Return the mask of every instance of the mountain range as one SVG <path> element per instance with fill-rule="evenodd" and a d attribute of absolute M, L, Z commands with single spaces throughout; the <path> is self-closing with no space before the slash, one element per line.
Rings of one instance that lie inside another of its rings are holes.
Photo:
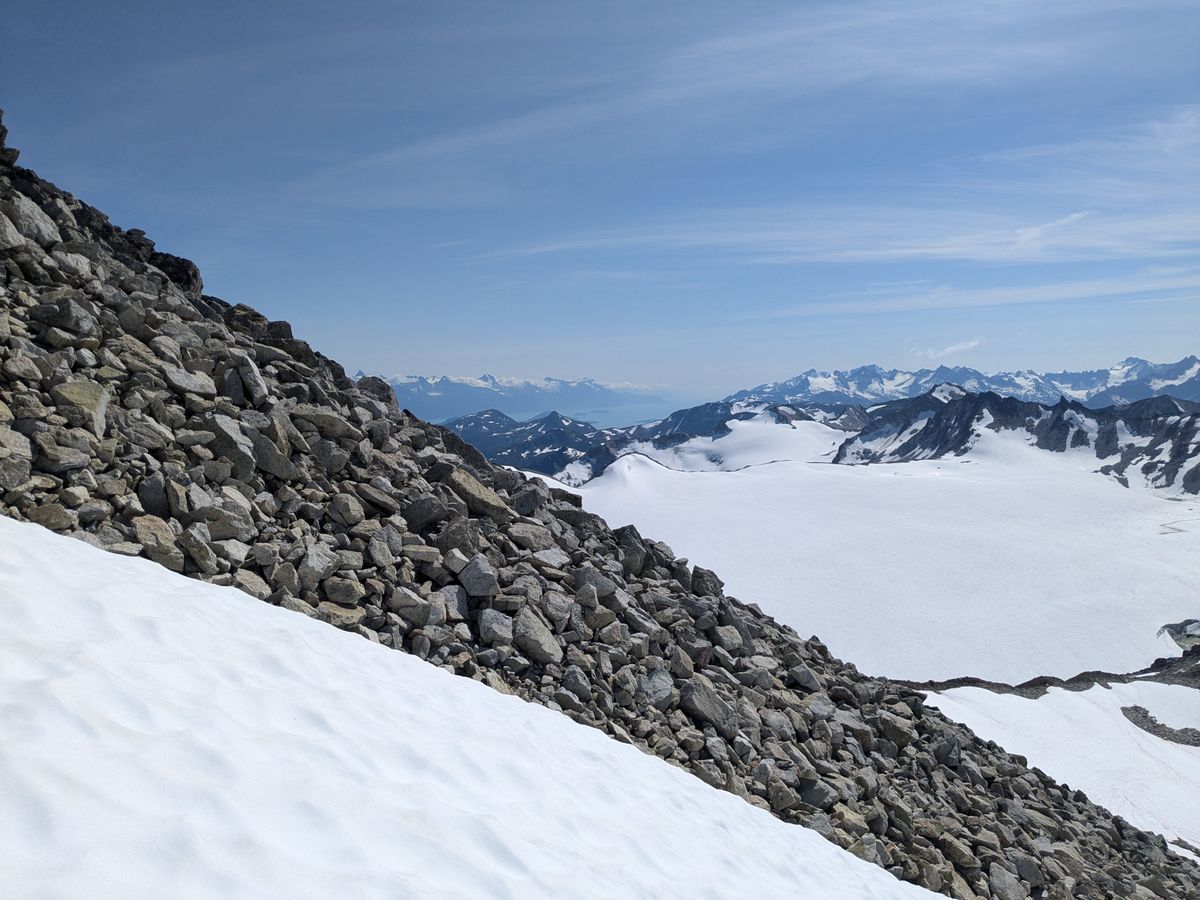
<path fill-rule="evenodd" d="M 1020 433 L 1032 446 L 1056 452 L 1083 451 L 1095 457 L 1098 470 L 1126 484 L 1139 477 L 1152 487 L 1200 494 L 1200 403 L 1160 395 L 1099 410 L 1060 396 L 1055 404 L 1042 404 L 988 391 L 974 392 L 958 385 L 942 384 L 921 395 L 870 406 L 811 403 L 805 406 L 728 400 L 680 410 L 658 422 L 623 428 L 600 429 L 554 412 L 528 422 L 518 422 L 493 410 L 453 420 L 446 425 L 497 463 L 552 476 L 570 485 L 580 485 L 601 474 L 620 457 L 633 453 L 649 454 L 701 440 L 710 441 L 726 436 L 734 422 L 765 419 L 786 426 L 802 421 L 818 422 L 847 433 L 832 461 L 839 464 L 890 463 L 966 454 L 982 428 Z M 703 450 L 715 460 L 718 450 Z"/>
<path fill-rule="evenodd" d="M 1041 373 L 1030 370 L 986 374 L 973 368 L 941 366 L 910 371 L 867 365 L 845 371 L 820 371 L 811 369 L 782 382 L 765 383 L 729 396 L 727 400 L 781 404 L 815 402 L 868 404 L 923 395 L 939 384 L 955 384 L 975 393 L 991 392 L 1030 401 L 1053 404 L 1062 396 L 1094 408 L 1123 404 L 1164 394 L 1200 402 L 1200 358 L 1192 354 L 1174 363 L 1158 364 L 1132 356 L 1106 369 Z"/>
<path fill-rule="evenodd" d="M 519 419 L 527 419 L 553 409 L 565 410 L 570 415 L 605 422 L 629 422 L 651 417 L 660 409 L 663 401 L 650 390 L 633 385 L 604 383 L 588 378 L 573 380 L 548 377 L 537 380 L 502 377 L 485 374 L 478 377 L 397 375 L 383 379 L 393 388 L 400 406 L 427 420 L 439 422 L 487 409 L 494 409 Z M 361 371 L 355 376 L 361 378 L 366 374 Z"/>
<path fill-rule="evenodd" d="M 1105 369 L 1047 372 L 1027 370 L 988 374 L 973 368 L 942 366 L 912 370 L 886 369 L 873 364 L 846 370 L 822 371 L 810 369 L 784 381 L 766 383 L 731 394 L 719 402 L 779 405 L 866 405 L 919 396 L 940 384 L 955 384 L 975 393 L 991 392 L 1032 402 L 1055 404 L 1061 396 L 1093 408 L 1119 405 L 1166 394 L 1185 400 L 1200 401 L 1200 357 L 1191 355 L 1172 363 L 1154 363 L 1133 356 Z M 384 379 L 395 391 L 399 405 L 430 421 L 446 422 L 492 409 L 520 423 L 545 416 L 551 411 L 602 429 L 658 420 L 670 408 L 669 399 L 649 389 L 627 384 L 610 384 L 587 378 L 572 380 L 549 377 L 532 380 L 484 375 L 476 377 L 397 375 Z M 690 427 L 690 433 L 704 433 Z"/>

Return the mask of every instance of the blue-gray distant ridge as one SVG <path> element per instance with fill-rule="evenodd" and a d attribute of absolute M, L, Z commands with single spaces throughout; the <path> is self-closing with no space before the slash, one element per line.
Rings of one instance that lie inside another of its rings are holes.
<path fill-rule="evenodd" d="M 838 403 L 872 404 L 924 395 L 939 384 L 956 384 L 973 393 L 992 393 L 1038 403 L 1053 404 L 1063 397 L 1093 409 L 1126 404 L 1165 394 L 1185 401 L 1200 401 L 1200 358 L 1193 354 L 1173 363 L 1157 364 L 1132 356 L 1106 369 L 1041 373 L 1029 370 L 987 374 L 971 368 L 942 366 L 911 371 L 868 365 L 849 370 L 821 371 L 811 369 L 784 381 L 768 383 L 730 395 L 725 400 L 779 404 Z"/>
<path fill-rule="evenodd" d="M 493 409 L 522 421 L 543 414 L 549 410 L 559 410 L 574 418 L 623 424 L 661 415 L 661 411 L 656 412 L 662 401 L 650 391 L 632 386 L 606 384 L 589 378 L 572 380 L 549 377 L 538 380 L 500 378 L 486 374 L 476 378 L 441 376 L 394 376 L 384 379 L 392 386 L 400 406 L 429 421 L 440 422 L 485 410 Z"/>

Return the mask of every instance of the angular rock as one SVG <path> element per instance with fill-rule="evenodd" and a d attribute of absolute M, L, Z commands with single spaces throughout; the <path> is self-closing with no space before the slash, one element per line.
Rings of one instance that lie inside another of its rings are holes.
<path fill-rule="evenodd" d="M 239 569 L 233 572 L 233 585 L 244 592 L 261 600 L 267 599 L 271 594 L 271 589 L 263 578 L 251 570 Z"/>
<path fill-rule="evenodd" d="M 454 468 L 441 481 L 463 500 L 472 514 L 490 516 L 497 524 L 504 524 L 516 520 L 516 515 L 494 491 L 484 485 L 463 469 Z"/>
<path fill-rule="evenodd" d="M 205 524 L 213 540 L 234 539 L 245 541 L 253 540 L 257 534 L 257 529 L 248 510 L 231 500 L 224 499 L 210 505 L 194 508 L 188 517 L 192 522 Z"/>
<path fill-rule="evenodd" d="M 333 497 L 328 508 L 334 520 L 349 527 L 356 525 L 364 520 L 365 514 L 362 504 L 356 496 L 345 493 L 339 493 Z"/>
<path fill-rule="evenodd" d="M 250 429 L 247 436 L 251 445 L 251 452 L 256 468 L 284 481 L 296 480 L 301 476 L 302 472 L 291 460 L 269 437 L 255 429 Z"/>
<path fill-rule="evenodd" d="M 671 705 L 674 693 L 674 681 L 668 671 L 660 668 L 643 675 L 637 676 L 638 694 L 644 697 L 647 703 L 659 710 L 667 710 Z"/>
<path fill-rule="evenodd" d="M 314 590 L 319 583 L 333 574 L 338 568 L 340 564 L 340 558 L 333 550 L 323 543 L 317 543 L 308 548 L 298 569 L 299 580 L 302 588 L 306 590 Z"/>
<path fill-rule="evenodd" d="M 51 397 L 72 425 L 85 427 L 98 437 L 104 437 L 106 430 L 106 416 L 110 398 L 110 392 L 105 386 L 93 381 L 65 382 L 51 388 Z"/>
<path fill-rule="evenodd" d="M 884 711 L 879 714 L 877 722 L 880 731 L 900 748 L 907 746 L 914 738 L 914 729 L 912 724 L 906 720 L 889 712 Z"/>
<path fill-rule="evenodd" d="M 150 559 L 174 571 L 182 572 L 184 568 L 184 554 L 177 546 L 175 534 L 168 522 L 156 516 L 148 515 L 135 518 L 133 524 L 137 542 L 142 545 L 145 555 Z"/>
<path fill-rule="evenodd" d="M 49 503 L 28 509 L 26 515 L 30 521 L 54 531 L 70 531 L 78 527 L 78 518 L 77 514 L 60 503 Z"/>
<path fill-rule="evenodd" d="M 551 631 L 529 607 L 525 607 L 516 616 L 513 628 L 513 640 L 516 646 L 526 653 L 535 662 L 545 664 L 562 662 L 564 652 Z"/>
<path fill-rule="evenodd" d="M 352 630 L 361 624 L 367 612 L 361 607 L 346 607 L 327 601 L 320 601 L 316 608 L 317 615 L 334 626 L 343 629 Z"/>
<path fill-rule="evenodd" d="M 220 571 L 215 553 L 210 547 L 211 536 L 206 525 L 199 522 L 186 527 L 178 537 L 177 544 L 193 562 L 201 575 L 213 575 Z"/>
<path fill-rule="evenodd" d="M 478 627 L 480 638 L 484 643 L 491 645 L 509 645 L 513 643 L 514 635 L 514 625 L 513 618 L 499 611 L 492 609 L 480 610 Z"/>
<path fill-rule="evenodd" d="M 335 412 L 328 408 L 310 404 L 302 404 L 296 406 L 292 411 L 292 417 L 300 418 L 312 423 L 323 437 L 334 439 L 347 437 L 357 441 L 363 438 L 362 432 L 339 413 Z"/>
<path fill-rule="evenodd" d="M 217 393 L 216 387 L 211 378 L 202 372 L 190 372 L 182 368 L 166 366 L 163 372 L 165 380 L 174 389 L 182 394 L 192 393 L 202 397 L 215 397 Z"/>
<path fill-rule="evenodd" d="M 718 695 L 711 681 L 703 675 L 697 674 L 683 684 L 680 690 L 680 708 L 697 722 L 713 725 L 721 736 L 731 741 L 738 733 L 738 717 L 734 708 Z"/>
<path fill-rule="evenodd" d="M 367 595 L 366 589 L 357 580 L 339 577 L 331 577 L 322 582 L 322 588 L 327 599 L 342 606 L 354 606 Z"/>
<path fill-rule="evenodd" d="M 486 557 L 477 553 L 457 575 L 459 582 L 471 597 L 490 597 L 496 595 L 499 591 L 499 585 L 496 571 Z"/>
<path fill-rule="evenodd" d="M 232 464 L 234 477 L 245 480 L 255 469 L 254 447 L 252 441 L 243 432 L 235 420 L 222 414 L 214 414 L 206 420 L 203 427 L 213 435 L 213 440 L 206 445 L 218 456 L 226 458 Z"/>
<path fill-rule="evenodd" d="M 516 545 L 530 551 L 545 551 L 551 549 L 554 545 L 553 537 L 549 530 L 545 527 L 522 522 L 518 522 L 508 527 L 509 537 Z"/>

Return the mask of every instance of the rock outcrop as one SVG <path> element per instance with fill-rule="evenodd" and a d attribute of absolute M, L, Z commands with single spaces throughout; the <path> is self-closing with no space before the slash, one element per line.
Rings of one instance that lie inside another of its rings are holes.
<path fill-rule="evenodd" d="M 1164 844 L 926 706 L 919 692 L 861 672 L 724 592 L 719 579 L 629 526 L 615 530 L 580 507 L 579 498 L 489 464 L 460 438 L 397 409 L 389 386 L 374 378 L 352 383 L 339 366 L 294 337 L 288 324 L 205 295 L 195 265 L 158 251 L 142 232 L 117 229 L 102 214 L 15 164 L 16 151 L 0 151 L 0 510 L 121 554 L 140 555 L 194 577 L 230 586 L 556 710 L 641 748 L 788 821 L 804 824 L 898 876 L 955 897 L 1197 896 L 1200 872 Z"/>
<path fill-rule="evenodd" d="M 1049 406 L 990 393 L 972 393 L 949 383 L 916 398 L 888 402 L 872 408 L 861 431 L 841 444 L 833 461 L 842 464 L 892 463 L 957 456 L 969 452 L 984 430 L 1010 433 L 1033 446 L 1053 452 L 1079 451 L 1096 458 L 1097 470 L 1128 487 L 1131 480 L 1159 489 L 1171 489 L 1190 494 L 1200 493 L 1200 404 L 1167 396 L 1157 396 L 1125 405 L 1095 409 L 1064 398 Z"/>

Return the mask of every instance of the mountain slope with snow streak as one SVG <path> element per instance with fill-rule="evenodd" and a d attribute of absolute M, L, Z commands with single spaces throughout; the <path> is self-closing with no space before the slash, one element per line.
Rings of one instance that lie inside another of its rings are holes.
<path fill-rule="evenodd" d="M 1054 687 L 1037 700 L 975 688 L 959 688 L 931 695 L 928 701 L 949 716 L 969 725 L 977 733 L 1027 757 L 1030 764 L 1044 769 L 1138 827 L 1200 846 L 1200 748 L 1171 742 L 1140 729 L 1122 714 L 1122 707 L 1142 706 L 1160 721 L 1173 727 L 1200 727 L 1200 692 L 1186 686 L 1138 682 L 1098 686 L 1079 692 Z"/>
<path fill-rule="evenodd" d="M 861 861 L 805 828 L 789 825 L 660 761 L 564 717 L 237 592 L 184 578 L 145 560 L 117 557 L 41 529 L 0 518 L 0 687 L 3 729 L 0 733 L 0 894 L 22 898 L 168 896 L 176 898 L 247 897 L 509 897 L 722 896 L 912 898 L 932 895 Z"/>
<path fill-rule="evenodd" d="M 1123 406 L 1094 409 L 1063 399 L 1051 407 L 991 393 L 970 393 L 952 385 L 942 385 L 919 397 L 872 406 L 860 432 L 844 441 L 833 461 L 840 463 L 894 463 L 925 459 L 943 459 L 968 454 L 984 431 L 1005 433 L 1040 449 L 1068 455 L 1123 484 L 1156 489 L 1166 494 L 1200 494 L 1200 404 L 1164 396 L 1145 399 Z"/>

